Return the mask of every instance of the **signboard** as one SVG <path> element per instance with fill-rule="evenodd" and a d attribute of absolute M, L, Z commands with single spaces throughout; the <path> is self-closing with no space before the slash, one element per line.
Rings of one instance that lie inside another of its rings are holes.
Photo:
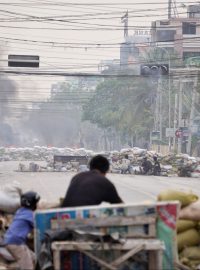
<path fill-rule="evenodd" d="M 151 135 L 151 139 L 152 141 L 156 141 L 160 140 L 160 131 L 152 131 Z"/>
<path fill-rule="evenodd" d="M 186 66 L 195 67 L 200 67 L 200 56 L 195 56 L 197 57 L 191 57 L 186 59 L 185 64 L 186 62 Z"/>
<path fill-rule="evenodd" d="M 148 30 L 146 30 L 138 29 L 134 31 L 134 35 L 138 35 L 149 36 L 151 35 L 151 32 Z"/>
<path fill-rule="evenodd" d="M 184 137 L 188 137 L 190 133 L 189 128 L 187 127 L 180 127 L 179 129 L 181 130 L 183 138 Z"/>
<path fill-rule="evenodd" d="M 174 137 L 175 133 L 175 129 L 173 128 L 166 128 L 166 137 Z"/>
<path fill-rule="evenodd" d="M 40 57 L 36 55 L 8 55 L 8 66 L 13 67 L 28 67 L 37 68 L 39 67 Z"/>
<path fill-rule="evenodd" d="M 178 129 L 178 130 L 175 131 L 175 135 L 177 138 L 181 138 L 182 136 L 182 131 Z"/>

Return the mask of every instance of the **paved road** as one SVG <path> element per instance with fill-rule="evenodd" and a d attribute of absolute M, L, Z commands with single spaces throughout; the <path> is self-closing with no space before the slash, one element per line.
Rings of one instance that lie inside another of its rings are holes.
<path fill-rule="evenodd" d="M 200 178 L 190 178 L 168 177 L 146 176 L 128 175 L 112 174 L 108 174 L 108 178 L 115 184 L 120 195 L 125 202 L 130 203 L 149 201 L 154 201 L 159 192 L 170 188 L 186 191 L 191 191 L 195 193 L 200 196 L 200 190 L 199 188 Z M 24 192 L 25 191 L 32 189 L 40 193 L 43 198 L 49 201 L 53 201 L 59 198 L 64 196 L 67 188 L 72 177 L 76 173 L 56 172 L 40 172 L 36 173 L 28 172 L 17 172 L 19 162 L 0 162 L 0 182 L 1 186 L 7 183 L 10 183 L 14 181 L 18 181 L 21 185 Z"/>

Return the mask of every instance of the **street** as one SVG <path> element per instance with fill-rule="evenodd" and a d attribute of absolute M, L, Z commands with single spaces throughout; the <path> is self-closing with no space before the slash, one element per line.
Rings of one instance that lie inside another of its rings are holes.
<path fill-rule="evenodd" d="M 111 174 L 106 175 L 115 185 L 122 199 L 127 203 L 137 203 L 147 201 L 155 201 L 157 196 L 159 192 L 168 189 L 176 189 L 184 191 L 191 192 L 195 193 L 200 196 L 200 191 L 197 187 L 199 186 L 200 178 L 183 178 L 171 176 L 172 177 L 151 176 L 133 175 Z M 18 181 L 21 185 L 23 191 L 31 190 L 31 189 L 36 191 L 40 194 L 42 198 L 48 201 L 54 201 L 61 197 L 63 197 L 69 184 L 72 177 L 75 173 L 69 172 L 17 172 L 19 161 L 10 161 L 8 162 L 0 162 L 0 182 L 1 186 L 8 183 L 12 183 L 14 181 Z M 37 162 L 38 164 L 42 164 L 42 162 Z M 27 164 L 30 162 L 22 162 Z"/>

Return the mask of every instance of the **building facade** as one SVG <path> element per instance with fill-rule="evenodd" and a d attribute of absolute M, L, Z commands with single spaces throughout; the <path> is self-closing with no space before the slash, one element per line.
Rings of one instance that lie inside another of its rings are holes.
<path fill-rule="evenodd" d="M 167 19 L 163 20 L 159 20 L 152 22 L 151 37 L 151 41 L 153 46 L 166 48 L 170 54 L 174 54 L 177 56 L 177 60 L 183 61 L 189 58 L 194 57 L 200 57 L 200 5 L 190 5 L 187 9 L 187 17 L 180 17 Z"/>

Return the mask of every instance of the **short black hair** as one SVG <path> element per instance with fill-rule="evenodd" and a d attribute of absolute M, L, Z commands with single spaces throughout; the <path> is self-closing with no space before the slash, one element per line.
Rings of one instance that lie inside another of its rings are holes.
<path fill-rule="evenodd" d="M 109 168 L 109 162 L 107 158 L 101 155 L 97 155 L 95 156 L 91 159 L 89 164 L 90 170 L 95 170 L 95 169 L 100 171 L 100 172 L 105 174 L 106 173 L 108 172 Z"/>

